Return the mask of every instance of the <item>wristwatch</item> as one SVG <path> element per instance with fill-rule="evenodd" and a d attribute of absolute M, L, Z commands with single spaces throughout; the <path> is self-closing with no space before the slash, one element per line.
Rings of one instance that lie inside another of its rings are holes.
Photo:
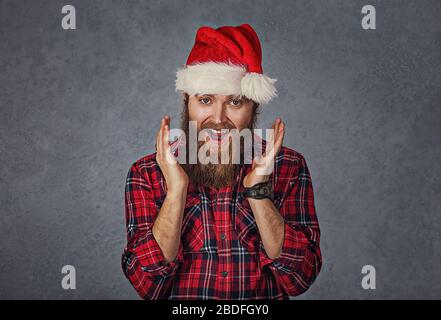
<path fill-rule="evenodd" d="M 267 198 L 271 200 L 274 200 L 274 192 L 271 179 L 269 181 L 256 184 L 251 187 L 247 188 L 244 188 L 244 192 L 243 193 L 244 197 L 256 199 L 262 199 Z"/>

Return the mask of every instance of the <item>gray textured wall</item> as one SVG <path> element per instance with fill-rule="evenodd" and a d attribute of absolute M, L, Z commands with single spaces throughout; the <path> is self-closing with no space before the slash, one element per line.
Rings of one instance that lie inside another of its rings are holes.
<path fill-rule="evenodd" d="M 123 191 L 126 174 L 131 163 L 154 150 L 154 136 L 162 115 L 171 113 L 174 127 L 178 125 L 179 97 L 174 91 L 175 70 L 184 64 L 199 26 L 206 25 L 214 27 L 250 23 L 259 34 L 263 47 L 264 71 L 278 80 L 279 97 L 263 112 L 260 124 L 267 127 L 276 116 L 281 116 L 288 124 L 285 144 L 305 154 L 312 175 L 318 216 L 322 231 L 323 269 L 313 287 L 299 298 L 324 299 L 441 298 L 441 268 L 440 163 L 441 1 L 239 1 L 104 1 L 4 1 L 0 2 L 0 162 L 1 213 L 0 223 L 0 298 L 81 299 L 139 298 L 121 272 L 120 256 L 125 243 Z M 372 3 L 377 8 L 377 30 L 364 31 L 361 27 L 361 6 Z M 361 288 L 361 267 L 367 264 L 375 265 L 377 273 L 377 290 L 366 291 Z M 77 11 L 77 30 L 64 31 L 61 27 L 61 6 L 73 4 Z M 73 264 L 77 272 L 77 290 L 64 291 L 61 287 L 61 266 Z"/>

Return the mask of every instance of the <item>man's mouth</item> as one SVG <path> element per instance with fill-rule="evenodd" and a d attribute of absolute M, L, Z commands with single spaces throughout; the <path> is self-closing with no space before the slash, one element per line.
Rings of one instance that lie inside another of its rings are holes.
<path fill-rule="evenodd" d="M 207 129 L 206 131 L 209 138 L 209 141 L 213 143 L 222 144 L 225 142 L 229 134 L 229 130 L 227 129 L 222 129 L 218 130 L 212 129 Z"/>

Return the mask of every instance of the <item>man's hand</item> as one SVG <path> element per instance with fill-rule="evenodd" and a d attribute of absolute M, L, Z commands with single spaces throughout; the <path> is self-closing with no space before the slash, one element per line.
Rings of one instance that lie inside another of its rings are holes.
<path fill-rule="evenodd" d="M 267 174 L 272 172 L 274 165 L 276 156 L 280 150 L 283 142 L 285 125 L 280 118 L 277 118 L 273 124 L 271 129 L 273 130 L 267 142 L 265 152 L 262 156 L 257 157 L 253 159 L 252 170 L 245 177 L 243 181 L 243 186 L 248 188 L 258 183 L 264 182 L 268 181 L 270 174 Z"/>
<path fill-rule="evenodd" d="M 166 116 L 161 119 L 161 125 L 156 138 L 156 160 L 164 176 L 167 187 L 167 194 L 152 228 L 152 232 L 154 237 L 157 241 L 166 262 L 174 261 L 178 253 L 180 241 L 182 224 L 187 193 L 187 189 L 189 178 L 173 154 L 169 142 L 169 131 L 170 117 Z"/>
<path fill-rule="evenodd" d="M 170 116 L 164 116 L 161 121 L 161 125 L 156 138 L 156 147 L 157 149 L 156 160 L 165 178 L 167 186 L 167 194 L 171 193 L 174 194 L 180 194 L 184 190 L 186 191 L 188 185 L 189 179 L 187 175 L 173 154 L 169 143 L 170 125 Z"/>

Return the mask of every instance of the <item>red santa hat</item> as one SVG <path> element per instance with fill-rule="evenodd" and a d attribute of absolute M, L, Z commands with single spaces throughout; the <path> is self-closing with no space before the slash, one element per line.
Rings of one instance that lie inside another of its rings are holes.
<path fill-rule="evenodd" d="M 263 74 L 261 45 L 257 34 L 249 24 L 243 24 L 237 27 L 231 26 L 225 26 L 215 29 L 205 26 L 198 29 L 193 47 L 188 57 L 185 67 L 177 71 L 176 78 L 176 91 L 183 91 L 190 95 L 201 94 L 242 95 L 260 104 L 265 104 L 278 94 L 274 85 L 276 81 Z"/>

